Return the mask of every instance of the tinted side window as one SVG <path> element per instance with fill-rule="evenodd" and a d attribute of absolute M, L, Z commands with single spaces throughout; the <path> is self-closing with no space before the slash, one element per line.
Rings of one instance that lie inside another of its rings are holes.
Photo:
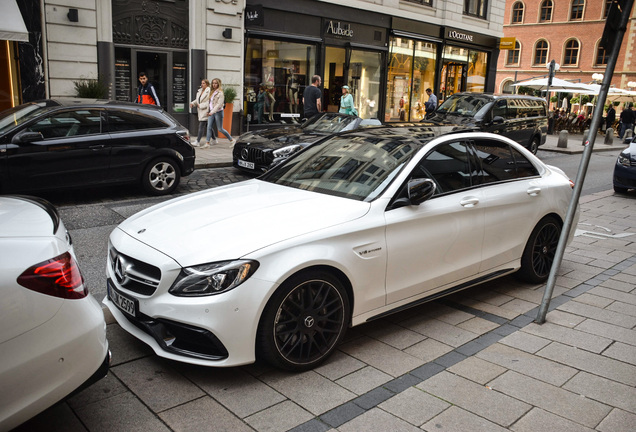
<path fill-rule="evenodd" d="M 466 188 L 471 186 L 471 173 L 469 159 L 465 142 L 458 141 L 439 145 L 422 160 L 416 170 L 418 173 L 424 173 L 435 181 L 438 187 L 436 193 L 445 193 Z"/>
<path fill-rule="evenodd" d="M 475 143 L 475 147 L 478 159 L 481 161 L 483 183 L 490 183 L 509 180 L 516 178 L 516 169 L 515 160 L 513 156 L 509 145 L 499 141 L 480 141 Z"/>
<path fill-rule="evenodd" d="M 503 118 L 506 118 L 506 100 L 497 100 L 494 105 L 492 115 L 494 119 L 495 116 L 499 116 Z"/>
<path fill-rule="evenodd" d="M 484 183 L 491 183 L 500 181 L 504 181 L 527 177 L 538 176 L 539 173 L 533 164 L 523 155 L 517 150 L 505 143 L 498 141 L 488 141 L 482 140 L 474 143 L 478 158 L 481 162 L 482 174 Z"/>
<path fill-rule="evenodd" d="M 79 109 L 70 111 L 57 112 L 29 126 L 27 130 L 34 132 L 40 132 L 45 139 L 78 136 L 101 133 L 101 119 L 99 110 Z"/>
<path fill-rule="evenodd" d="M 538 176 L 539 173 L 536 167 L 522 154 L 517 150 L 511 147 L 511 150 L 516 164 L 517 178 Z"/>
<path fill-rule="evenodd" d="M 137 112 L 121 110 L 108 110 L 109 132 L 115 132 L 161 128 L 169 126 L 167 124 L 151 116 Z"/>

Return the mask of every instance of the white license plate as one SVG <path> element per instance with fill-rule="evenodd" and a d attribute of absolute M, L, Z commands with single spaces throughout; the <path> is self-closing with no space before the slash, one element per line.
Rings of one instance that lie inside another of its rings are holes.
<path fill-rule="evenodd" d="M 238 165 L 245 168 L 250 169 L 254 169 L 255 165 L 253 162 L 249 162 L 239 159 L 238 160 Z"/>
<path fill-rule="evenodd" d="M 122 294 L 118 292 L 109 284 L 108 288 L 109 296 L 111 300 L 120 310 L 129 315 L 136 318 L 136 308 L 135 301 Z"/>

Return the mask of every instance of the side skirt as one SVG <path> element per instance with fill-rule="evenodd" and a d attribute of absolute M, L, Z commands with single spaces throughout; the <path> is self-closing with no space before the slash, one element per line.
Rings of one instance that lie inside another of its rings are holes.
<path fill-rule="evenodd" d="M 383 318 L 387 316 L 437 299 L 482 283 L 501 277 L 514 271 L 514 269 L 510 268 L 500 270 L 480 277 L 466 282 L 456 286 L 423 298 L 414 301 L 371 317 L 366 320 L 367 322 Z"/>

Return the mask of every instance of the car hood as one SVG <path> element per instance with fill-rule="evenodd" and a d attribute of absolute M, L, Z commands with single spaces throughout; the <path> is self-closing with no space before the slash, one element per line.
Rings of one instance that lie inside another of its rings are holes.
<path fill-rule="evenodd" d="M 302 128 L 291 126 L 287 127 L 270 129 L 243 135 L 239 140 L 239 143 L 262 149 L 276 149 L 295 144 L 309 144 L 314 142 L 325 136 L 325 134 L 311 132 L 311 133 L 304 132 Z"/>
<path fill-rule="evenodd" d="M 22 198 L 0 197 L 0 238 L 40 237 L 51 236 L 54 234 L 54 222 L 49 214 L 42 208 L 27 199 Z"/>
<path fill-rule="evenodd" d="M 254 179 L 177 198 L 147 209 L 127 219 L 118 228 L 141 242 L 166 254 L 183 266 L 187 266 L 222 260 L 236 259 L 267 246 L 298 236 L 359 218 L 368 212 L 370 204 L 363 202 L 281 186 Z"/>

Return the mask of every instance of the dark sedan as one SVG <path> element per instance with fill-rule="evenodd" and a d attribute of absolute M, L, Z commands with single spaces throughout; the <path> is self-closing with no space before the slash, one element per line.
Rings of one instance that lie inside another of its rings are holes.
<path fill-rule="evenodd" d="M 615 166 L 613 178 L 613 186 L 616 193 L 626 193 L 630 189 L 636 189 L 636 142 L 632 141 L 629 146 L 629 147 L 622 151 L 619 155 Z"/>
<path fill-rule="evenodd" d="M 365 127 L 382 125 L 378 119 L 364 119 L 354 116 L 336 113 L 325 113 L 314 116 L 301 125 L 267 129 L 246 133 L 240 136 L 233 150 L 233 166 L 239 169 L 253 173 L 260 174 L 277 165 L 288 158 L 293 154 L 327 136 L 334 133 L 348 131 Z"/>
<path fill-rule="evenodd" d="M 27 103 L 0 113 L 0 191 L 5 192 L 20 192 L 131 183 L 140 184 L 149 195 L 168 195 L 178 186 L 181 177 L 191 174 L 194 170 L 195 152 L 189 141 L 189 132 L 162 108 L 152 106 L 104 100 L 72 99 L 61 98 Z"/>

